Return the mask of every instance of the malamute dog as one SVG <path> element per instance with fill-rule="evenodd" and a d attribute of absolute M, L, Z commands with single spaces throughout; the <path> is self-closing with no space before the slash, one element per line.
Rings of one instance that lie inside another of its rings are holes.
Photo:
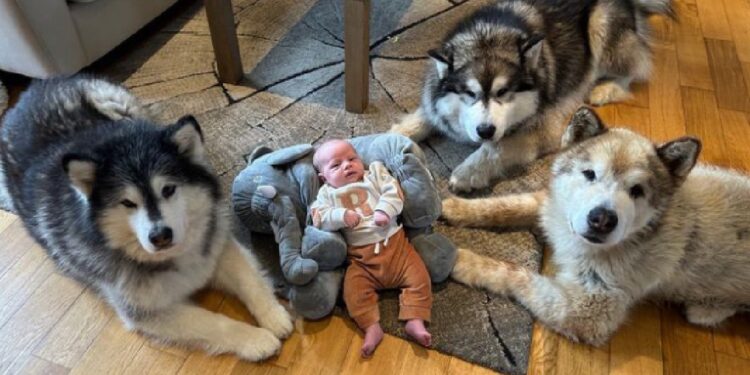
<path fill-rule="evenodd" d="M 427 72 L 420 109 L 392 127 L 393 131 L 420 141 L 436 130 L 457 141 L 480 145 L 478 149 L 453 171 L 450 181 L 452 190 L 462 191 L 487 187 L 492 179 L 503 175 L 510 167 L 527 164 L 541 155 L 557 150 L 566 119 L 588 98 L 592 104 L 599 105 L 629 97 L 629 85 L 633 80 L 647 80 L 651 67 L 651 56 L 648 40 L 649 29 L 646 18 L 651 13 L 671 14 L 670 0 L 507 0 L 479 10 L 449 33 L 440 48 L 428 52 L 435 66 Z"/>
<path fill-rule="evenodd" d="M 607 129 L 590 109 L 580 109 L 566 131 L 566 144 L 591 137 L 561 153 L 554 161 L 549 191 L 473 200 L 456 198 L 444 200 L 443 215 L 452 223 L 475 226 L 506 226 L 532 222 L 536 216 L 553 250 L 552 255 L 558 271 L 554 277 L 543 276 L 520 267 L 480 256 L 461 249 L 452 277 L 463 283 L 514 297 L 545 324 L 564 335 L 596 345 L 604 343 L 624 320 L 631 306 L 646 297 L 684 304 L 687 318 L 692 323 L 711 326 L 717 324 L 750 304 L 750 177 L 736 172 L 700 164 L 694 168 L 701 146 L 697 139 L 682 138 L 656 146 L 645 138 L 625 129 Z"/>
<path fill-rule="evenodd" d="M 157 127 L 132 95 L 122 87 L 98 79 L 79 77 L 34 82 L 6 115 L 2 129 L 2 156 L 7 186 L 15 209 L 31 234 L 46 250 L 62 271 L 88 285 L 110 303 L 127 327 L 162 341 L 199 346 L 212 353 L 232 352 L 247 360 L 256 361 L 271 356 L 280 349 L 280 340 L 293 330 L 289 313 L 279 304 L 253 256 L 232 238 L 228 216 L 220 200 L 219 184 L 205 157 L 201 130 L 194 118 L 187 116 L 167 127 Z M 209 311 L 191 303 L 189 295 L 208 284 L 213 284 L 239 297 L 258 320 L 261 327 L 255 327 Z"/>

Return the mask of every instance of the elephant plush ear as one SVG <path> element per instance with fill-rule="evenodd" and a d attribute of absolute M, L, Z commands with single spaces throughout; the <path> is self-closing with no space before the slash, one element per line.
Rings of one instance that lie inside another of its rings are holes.
<path fill-rule="evenodd" d="M 266 159 L 269 165 L 276 166 L 283 166 L 296 161 L 308 155 L 314 150 L 313 146 L 309 144 L 300 144 L 281 149 L 270 153 Z"/>

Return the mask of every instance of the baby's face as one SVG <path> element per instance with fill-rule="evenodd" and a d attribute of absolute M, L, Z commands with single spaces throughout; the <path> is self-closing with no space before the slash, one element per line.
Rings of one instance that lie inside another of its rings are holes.
<path fill-rule="evenodd" d="M 318 160 L 319 176 L 329 185 L 336 188 L 355 182 L 361 181 L 364 175 L 364 167 L 363 163 L 351 144 L 345 141 L 331 141 L 322 146 L 317 152 L 316 156 Z"/>

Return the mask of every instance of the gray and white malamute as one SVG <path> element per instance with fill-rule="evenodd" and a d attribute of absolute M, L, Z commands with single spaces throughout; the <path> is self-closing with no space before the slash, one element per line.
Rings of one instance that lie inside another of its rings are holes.
<path fill-rule="evenodd" d="M 161 341 L 198 346 L 212 353 L 230 352 L 250 361 L 262 360 L 280 350 L 280 340 L 293 330 L 289 313 L 279 304 L 253 256 L 233 239 L 227 214 L 221 202 L 219 184 L 204 155 L 202 134 L 196 120 L 190 115 L 167 127 L 157 127 L 132 95 L 122 87 L 97 79 L 79 77 L 34 82 L 5 117 L 2 127 L 2 157 L 7 187 L 15 209 L 31 234 L 44 248 L 62 271 L 88 285 L 108 301 L 127 326 Z M 255 327 L 212 312 L 192 303 L 188 297 L 210 283 L 240 297 L 262 326 Z"/>
<path fill-rule="evenodd" d="M 463 163 L 456 167 L 450 179 L 451 189 L 462 191 L 486 187 L 492 179 L 502 176 L 510 167 L 527 164 L 541 155 L 557 150 L 566 119 L 588 98 L 590 102 L 598 105 L 628 97 L 630 81 L 647 79 L 651 68 L 651 56 L 648 40 L 649 29 L 646 18 L 651 13 L 671 14 L 670 0 L 507 0 L 479 10 L 449 33 L 440 47 L 428 53 L 435 65 L 428 70 L 420 108 L 391 129 L 419 142 L 435 130 L 457 141 L 480 145 Z"/>
<path fill-rule="evenodd" d="M 480 199 L 449 198 L 443 202 L 443 215 L 454 224 L 477 226 L 511 226 L 538 221 L 553 249 L 552 254 L 557 271 L 555 277 L 547 277 L 518 266 L 486 258 L 462 249 L 451 277 L 461 282 L 513 296 L 549 327 L 570 337 L 594 344 L 603 344 L 624 321 L 631 307 L 646 297 L 685 305 L 687 318 L 691 323 L 712 326 L 750 305 L 750 177 L 733 171 L 702 165 L 694 166 L 701 148 L 698 140 L 685 137 L 658 146 L 627 129 L 607 129 L 590 109 L 581 109 L 575 114 L 566 134 L 565 144 L 581 141 L 556 157 L 552 169 L 552 178 L 547 191 Z"/>

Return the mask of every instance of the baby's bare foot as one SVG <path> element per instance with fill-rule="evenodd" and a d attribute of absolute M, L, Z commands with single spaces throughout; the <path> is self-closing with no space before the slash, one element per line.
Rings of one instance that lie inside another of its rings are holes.
<path fill-rule="evenodd" d="M 383 339 L 384 333 L 379 323 L 375 323 L 365 329 L 365 335 L 363 344 L 361 350 L 361 356 L 366 358 L 371 356 L 374 352 L 376 348 Z"/>
<path fill-rule="evenodd" d="M 424 325 L 423 320 L 419 319 L 413 319 L 406 322 L 405 329 L 406 333 L 416 341 L 423 346 L 427 347 L 431 347 L 431 334 L 427 330 Z"/>

